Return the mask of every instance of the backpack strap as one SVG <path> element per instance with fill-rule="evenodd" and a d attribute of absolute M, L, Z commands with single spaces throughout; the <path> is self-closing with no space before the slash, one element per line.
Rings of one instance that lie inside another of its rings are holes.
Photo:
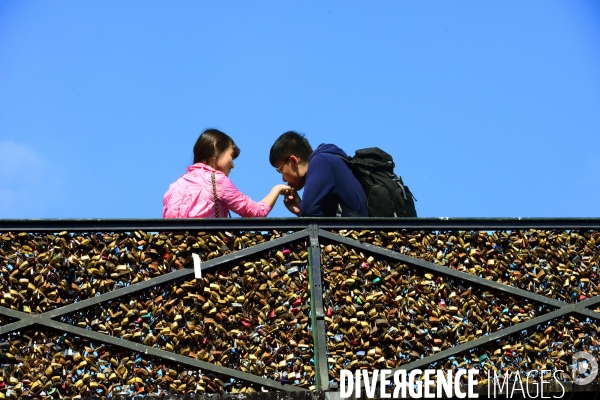
<path fill-rule="evenodd" d="M 342 202 L 338 202 L 338 206 L 336 212 L 336 217 L 342 217 L 342 213 L 345 213 L 352 217 L 358 217 L 362 218 L 365 217 L 347 206 L 343 203 Z M 338 154 L 334 154 L 341 159 L 347 164 L 351 171 L 352 171 L 353 166 L 350 160 L 349 159 Z"/>
<path fill-rule="evenodd" d="M 400 177 L 390 172 L 387 172 L 387 174 L 391 180 L 393 180 L 400 189 L 402 190 L 404 199 L 407 200 L 406 189 L 405 191 L 404 185 Z"/>
<path fill-rule="evenodd" d="M 333 154 L 343 160 L 348 166 L 351 166 L 351 161 L 349 159 L 338 154 Z"/>
<path fill-rule="evenodd" d="M 338 202 L 338 207 L 336 213 L 336 217 L 342 217 L 342 213 L 345 213 L 352 217 L 355 217 L 364 218 L 364 216 L 355 211 L 344 204 L 340 202 Z"/>

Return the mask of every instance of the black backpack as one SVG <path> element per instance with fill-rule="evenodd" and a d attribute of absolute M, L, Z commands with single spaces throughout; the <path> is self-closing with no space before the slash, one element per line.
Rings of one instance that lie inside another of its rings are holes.
<path fill-rule="evenodd" d="M 346 158 L 341 157 L 348 165 L 363 188 L 367 198 L 368 217 L 417 217 L 414 198 L 408 187 L 404 185 L 402 179 L 393 172 L 395 165 L 391 155 L 380 149 L 376 147 L 357 150 L 354 157 Z M 357 215 L 342 205 L 342 209 L 352 215 Z"/>

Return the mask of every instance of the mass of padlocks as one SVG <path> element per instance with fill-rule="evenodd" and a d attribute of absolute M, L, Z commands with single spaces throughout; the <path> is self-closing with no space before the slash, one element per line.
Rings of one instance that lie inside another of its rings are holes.
<path fill-rule="evenodd" d="M 92 331 L 301 388 L 314 389 L 316 385 L 309 274 L 308 238 L 273 247 L 203 272 L 201 279 L 191 275 L 59 316 L 55 320 Z M 321 272 L 327 343 L 326 363 L 332 383 L 339 379 L 340 369 L 393 369 L 551 312 L 555 307 L 427 271 L 397 260 L 343 243 L 321 239 Z M 54 233 L 9 232 L 0 234 L 0 306 L 28 314 L 40 314 L 191 266 L 193 252 L 206 261 L 286 236 L 289 232 L 268 231 L 150 232 L 128 232 Z M 248 393 L 264 389 L 258 385 L 205 370 L 198 370 L 129 349 L 46 328 L 29 327 L 0 336 L 0 398 L 18 398 L 26 396 L 113 396 L 119 393 L 149 395 L 227 392 Z M 539 230 L 499 231 L 462 231 L 350 230 L 333 231 L 341 236 L 486 279 L 573 304 L 597 295 L 600 232 Z M 486 371 L 519 371 L 569 365 L 572 353 L 583 350 L 597 356 L 599 328 L 596 320 L 571 315 L 562 317 L 433 363 L 427 368 L 449 369 L 476 368 Z M 0 326 L 6 326 L 16 321 L 3 315 Z"/>
<path fill-rule="evenodd" d="M 556 309 L 541 302 L 537 303 L 481 286 L 466 286 L 463 282 L 421 270 L 383 256 L 332 242 L 324 243 L 322 258 L 328 344 L 328 359 L 331 380 L 337 380 L 341 369 L 393 369 L 547 313 Z M 600 263 L 600 233 L 592 231 L 559 231 L 530 229 L 522 231 L 471 232 L 467 231 L 426 232 L 422 231 L 405 232 L 361 230 L 334 231 L 339 235 L 483 278 L 569 303 L 575 303 L 598 295 L 598 267 Z M 573 353 L 585 351 L 598 359 L 600 353 L 598 320 L 571 315 L 559 318 L 433 363 L 425 368 L 451 370 L 475 368 L 481 370 L 484 384 L 488 373 L 524 372 L 561 369 L 565 372 L 565 380 L 569 380 Z"/>
<path fill-rule="evenodd" d="M 567 302 L 576 302 L 597 295 L 600 282 L 598 269 L 600 262 L 600 231 L 583 231 L 545 230 L 531 229 L 510 231 L 456 231 L 434 232 L 429 231 L 393 232 L 361 230 L 345 230 L 337 231 L 340 235 L 394 251 L 470 274 Z"/>
<path fill-rule="evenodd" d="M 182 279 L 62 316 L 57 320 L 86 329 L 267 378 L 286 384 L 309 388 L 314 385 L 313 349 L 309 318 L 310 299 L 305 241 L 285 245 L 208 271 L 199 279 Z M 132 233 L 59 234 L 55 235 L 21 233 L 0 235 L 2 306 L 28 313 L 41 313 L 180 269 L 191 262 L 191 254 L 196 253 L 207 260 L 280 237 L 280 232 L 232 234 L 228 232 L 206 232 L 153 234 L 136 231 Z M 177 366 L 123 349 L 56 332 L 42 333 L 31 330 L 0 337 L 0 364 L 3 368 L 0 384 L 0 397 L 20 397 L 32 394 L 52 394 L 58 392 L 65 396 L 103 396 L 118 393 L 140 393 L 153 394 L 227 391 L 245 393 L 258 389 L 245 382 L 211 374 L 209 370 L 191 374 L 188 367 Z M 5 319 L 2 325 L 12 322 Z"/>

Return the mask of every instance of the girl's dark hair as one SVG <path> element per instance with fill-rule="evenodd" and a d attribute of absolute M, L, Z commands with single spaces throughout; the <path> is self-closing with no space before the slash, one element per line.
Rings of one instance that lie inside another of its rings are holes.
<path fill-rule="evenodd" d="M 193 149 L 194 155 L 194 164 L 201 162 L 207 164 L 211 158 L 217 158 L 231 146 L 233 147 L 233 159 L 237 158 L 240 154 L 240 150 L 232 139 L 226 134 L 216 129 L 206 129 L 199 137 L 196 142 Z"/>

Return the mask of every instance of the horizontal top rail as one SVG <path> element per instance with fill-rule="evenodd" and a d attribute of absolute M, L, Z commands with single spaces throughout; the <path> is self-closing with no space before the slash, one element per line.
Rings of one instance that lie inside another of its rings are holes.
<path fill-rule="evenodd" d="M 316 224 L 323 229 L 422 229 L 445 230 L 458 229 L 481 230 L 508 229 L 600 229 L 600 218 L 449 218 L 445 217 L 431 218 L 328 218 L 305 217 L 303 218 L 252 218 L 198 219 L 0 219 L 0 232 L 17 231 L 113 231 L 147 230 L 158 231 L 220 229 L 249 230 L 285 230 L 304 229 L 310 224 Z"/>

